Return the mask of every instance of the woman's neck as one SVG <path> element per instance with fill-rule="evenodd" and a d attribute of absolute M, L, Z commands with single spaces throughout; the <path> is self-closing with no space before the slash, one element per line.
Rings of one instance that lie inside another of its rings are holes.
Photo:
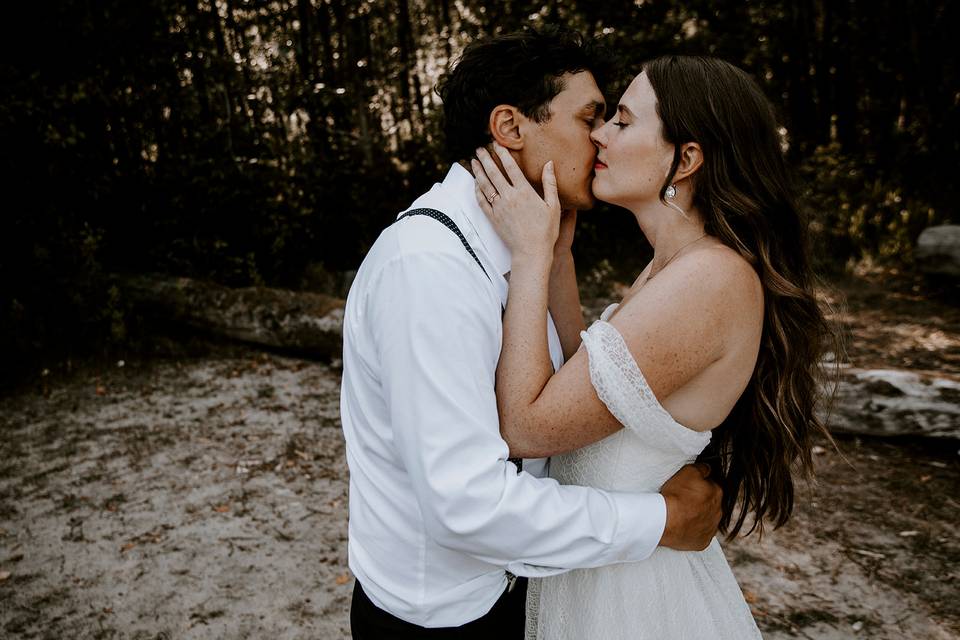
<path fill-rule="evenodd" d="M 692 210 L 687 212 L 685 216 L 669 207 L 658 202 L 650 206 L 633 212 L 642 232 L 654 250 L 653 265 L 661 265 L 670 259 L 676 252 L 705 234 L 704 223 L 698 211 Z"/>

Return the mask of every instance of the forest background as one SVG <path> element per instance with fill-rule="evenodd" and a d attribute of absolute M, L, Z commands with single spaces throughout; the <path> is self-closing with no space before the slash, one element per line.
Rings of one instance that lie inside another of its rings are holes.
<path fill-rule="evenodd" d="M 112 275 L 150 272 L 212 280 L 230 286 L 256 285 L 335 292 L 386 224 L 445 171 L 437 80 L 466 44 L 480 37 L 548 23 L 562 24 L 599 38 L 625 62 L 621 81 L 605 88 L 612 105 L 643 59 L 666 53 L 710 54 L 727 59 L 752 73 L 779 111 L 785 152 L 797 170 L 820 270 L 829 276 L 866 263 L 910 271 L 914 241 L 926 226 L 957 221 L 956 167 L 960 149 L 960 82 L 955 35 L 959 4 L 945 0 L 648 1 L 302 0 L 64 0 L 53 3 L 17 3 L 11 7 L 9 37 L 0 64 L 4 95 L 0 100 L 0 160 L 6 188 L 0 248 L 0 385 L 29 381 L 69 359 L 142 350 L 147 334 Z M 577 245 L 579 271 L 587 280 L 636 270 L 649 251 L 626 212 L 605 206 L 582 218 Z"/>

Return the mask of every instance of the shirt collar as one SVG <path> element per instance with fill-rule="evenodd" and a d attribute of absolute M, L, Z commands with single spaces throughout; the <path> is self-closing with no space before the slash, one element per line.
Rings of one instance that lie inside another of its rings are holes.
<path fill-rule="evenodd" d="M 458 163 L 454 163 L 451 167 L 443 181 L 444 188 L 449 190 L 467 221 L 476 233 L 481 244 L 489 259 L 500 275 L 504 275 L 511 270 L 511 256 L 510 251 L 498 234 L 477 201 L 474 187 L 475 181 L 471 173 Z"/>

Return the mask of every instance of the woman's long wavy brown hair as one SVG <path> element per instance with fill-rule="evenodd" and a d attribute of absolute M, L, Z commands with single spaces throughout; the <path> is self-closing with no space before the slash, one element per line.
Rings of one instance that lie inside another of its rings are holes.
<path fill-rule="evenodd" d="M 757 84 L 742 70 L 715 57 L 665 56 L 646 63 L 643 67 L 657 97 L 663 137 L 676 148 L 673 166 L 661 190 L 661 199 L 671 183 L 679 161 L 680 144 L 696 141 L 703 151 L 703 164 L 693 177 L 693 204 L 705 220 L 705 231 L 736 251 L 754 267 L 763 286 L 765 306 L 763 328 L 758 359 L 750 383 L 725 421 L 714 430 L 711 443 L 700 458 L 712 464 L 713 476 L 723 487 L 723 516 L 719 527 L 730 538 L 737 536 L 749 514 L 754 518 L 746 536 L 756 530 L 762 535 L 765 520 L 777 528 L 789 520 L 794 504 L 794 471 L 809 479 L 812 475 L 812 450 L 815 433 L 831 438 L 815 409 L 821 396 L 821 357 L 834 338 L 815 295 L 805 222 L 797 206 L 790 173 L 782 153 L 774 111 Z"/>

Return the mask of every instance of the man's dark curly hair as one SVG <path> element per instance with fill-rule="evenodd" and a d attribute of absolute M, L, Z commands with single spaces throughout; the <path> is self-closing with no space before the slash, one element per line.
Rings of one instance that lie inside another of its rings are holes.
<path fill-rule="evenodd" d="M 444 129 L 447 150 L 451 161 L 464 160 L 473 156 L 476 148 L 493 142 L 488 126 L 489 115 L 495 106 L 505 103 L 517 107 L 521 113 L 539 123 L 548 121 L 550 117 L 550 101 L 565 88 L 562 76 L 566 73 L 591 72 L 601 89 L 614 70 L 614 62 L 608 52 L 592 40 L 572 30 L 551 26 L 540 29 L 527 28 L 522 31 L 477 41 L 468 45 L 459 59 L 438 84 L 437 91 L 443 103 Z"/>

